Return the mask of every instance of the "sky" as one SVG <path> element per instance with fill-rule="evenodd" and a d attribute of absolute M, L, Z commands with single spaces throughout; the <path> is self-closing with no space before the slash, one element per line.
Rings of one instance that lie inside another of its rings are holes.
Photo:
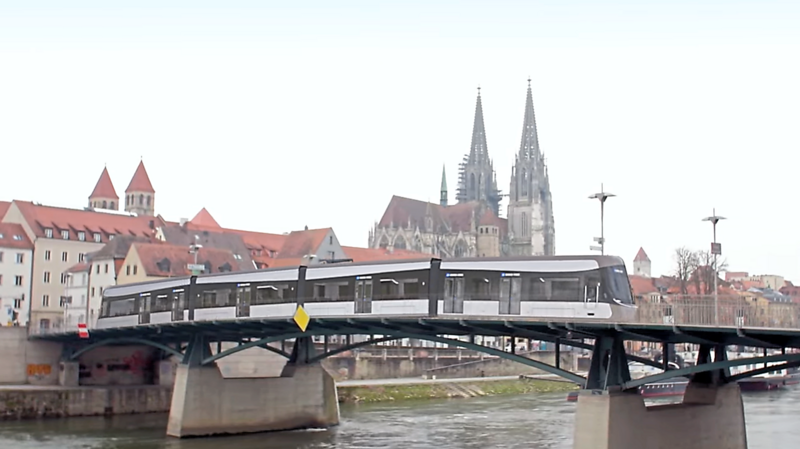
<path fill-rule="evenodd" d="M 606 252 L 623 257 L 630 264 L 640 246 L 651 256 L 654 274 L 672 273 L 674 248 L 708 249 L 712 236 L 711 224 L 700 220 L 714 211 L 728 219 L 719 224 L 717 236 L 731 270 L 782 275 L 800 282 L 800 238 L 795 197 L 800 151 L 800 26 L 799 1 L 418 1 L 230 1 L 70 1 L 0 1 L 0 200 L 30 200 L 56 206 L 83 207 L 105 165 L 121 197 L 141 158 L 156 189 L 156 211 L 168 219 L 191 218 L 204 206 L 225 227 L 280 233 L 304 228 L 333 227 L 343 245 L 366 246 L 369 229 L 379 220 L 393 194 L 436 202 L 444 164 L 453 203 L 459 161 L 469 151 L 477 86 L 481 87 L 488 147 L 501 189 L 507 192 L 511 167 L 520 142 L 528 76 L 531 80 L 540 144 L 548 160 L 556 224 L 557 254 L 587 254 L 600 228 L 599 204 L 587 197 L 603 187 L 617 196 L 607 201 L 605 219 Z"/>

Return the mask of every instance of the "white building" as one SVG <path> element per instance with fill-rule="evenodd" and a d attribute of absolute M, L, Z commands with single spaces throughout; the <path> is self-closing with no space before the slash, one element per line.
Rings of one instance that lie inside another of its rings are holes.
<path fill-rule="evenodd" d="M 26 326 L 29 320 L 31 289 L 31 281 L 33 254 L 33 244 L 26 234 L 22 226 L 17 224 L 0 223 L 0 326 Z"/>
<path fill-rule="evenodd" d="M 64 330 L 76 330 L 79 323 L 87 323 L 87 317 L 88 304 L 87 297 L 89 285 L 89 272 L 91 266 L 87 263 L 80 263 L 67 270 L 67 282 L 65 288 L 64 297 L 66 298 L 64 308 Z"/>

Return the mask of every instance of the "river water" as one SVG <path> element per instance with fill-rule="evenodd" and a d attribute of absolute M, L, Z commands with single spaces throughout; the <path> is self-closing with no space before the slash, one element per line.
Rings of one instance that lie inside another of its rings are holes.
<path fill-rule="evenodd" d="M 223 447 L 242 449 L 383 449 L 391 448 L 442 449 L 484 449 L 488 448 L 521 449 L 571 449 L 575 404 L 566 402 L 564 393 L 557 394 L 483 397 L 479 398 L 395 403 L 341 407 L 341 426 L 328 430 L 316 430 L 181 440 L 165 437 L 166 415 L 121 416 L 110 418 L 75 418 L 71 419 L 0 423 L 0 449 L 208 449 Z M 800 388 L 794 387 L 786 390 L 744 394 L 749 449 L 771 449 L 775 447 L 794 447 L 800 439 L 800 426 L 796 425 L 800 412 Z"/>

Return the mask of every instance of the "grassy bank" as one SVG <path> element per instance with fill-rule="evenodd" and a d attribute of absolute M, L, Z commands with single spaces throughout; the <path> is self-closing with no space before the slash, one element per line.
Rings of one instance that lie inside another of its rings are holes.
<path fill-rule="evenodd" d="M 376 386 L 344 386 L 338 387 L 338 397 L 340 403 L 370 403 L 396 401 L 430 399 L 461 398 L 492 395 L 510 395 L 538 393 L 566 392 L 576 390 L 577 386 L 573 383 L 543 380 L 520 379 L 514 380 L 485 381 L 470 383 L 462 383 L 452 382 L 417 384 Z"/>

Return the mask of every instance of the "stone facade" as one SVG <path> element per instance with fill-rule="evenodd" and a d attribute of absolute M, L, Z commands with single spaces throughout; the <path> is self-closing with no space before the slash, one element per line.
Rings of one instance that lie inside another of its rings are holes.
<path fill-rule="evenodd" d="M 493 257 L 515 255 L 555 255 L 555 229 L 552 199 L 546 162 L 539 146 L 529 79 L 521 144 L 513 168 L 508 195 L 502 194 L 498 189 L 492 160 L 489 156 L 480 92 L 477 99 L 470 152 L 464 158 L 460 166 L 458 188 L 456 196 L 457 204 L 449 206 L 446 179 L 443 171 L 439 204 L 423 202 L 394 195 L 382 218 L 369 233 L 370 248 L 408 249 L 442 257 Z M 500 201 L 503 196 L 509 197 L 508 218 L 500 218 Z"/>

